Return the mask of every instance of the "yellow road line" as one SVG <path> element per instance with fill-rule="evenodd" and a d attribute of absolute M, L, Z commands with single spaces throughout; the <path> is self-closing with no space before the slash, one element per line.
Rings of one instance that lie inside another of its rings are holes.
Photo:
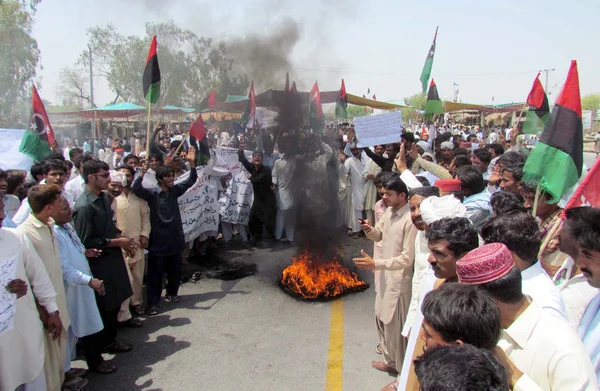
<path fill-rule="evenodd" d="M 327 368 L 326 385 L 325 391 L 341 391 L 343 382 L 343 365 L 344 325 L 344 307 L 343 298 L 341 298 L 332 302 L 331 309 L 330 334 L 329 339 Z"/>

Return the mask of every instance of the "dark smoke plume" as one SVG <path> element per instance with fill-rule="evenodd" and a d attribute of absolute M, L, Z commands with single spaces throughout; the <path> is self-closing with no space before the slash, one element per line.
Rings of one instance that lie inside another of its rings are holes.
<path fill-rule="evenodd" d="M 250 33 L 243 37 L 235 38 L 225 41 L 226 52 L 233 60 L 233 74 L 245 74 L 255 82 L 255 87 L 259 92 L 270 88 L 277 89 L 283 89 L 282 82 L 286 72 L 290 70 L 292 66 L 290 58 L 294 47 L 301 37 L 301 29 L 298 23 L 290 18 L 284 18 L 279 25 L 267 34 Z"/>

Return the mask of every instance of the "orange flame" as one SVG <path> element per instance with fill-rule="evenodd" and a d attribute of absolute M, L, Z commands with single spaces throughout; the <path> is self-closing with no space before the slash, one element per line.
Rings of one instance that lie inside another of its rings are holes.
<path fill-rule="evenodd" d="M 334 297 L 339 295 L 350 289 L 359 289 L 367 286 L 366 282 L 360 281 L 356 273 L 351 272 L 340 264 L 336 258 L 323 262 L 313 256 L 305 251 L 298 257 L 292 257 L 292 264 L 284 270 L 281 282 L 291 291 L 307 299 L 314 299 L 320 296 Z"/>

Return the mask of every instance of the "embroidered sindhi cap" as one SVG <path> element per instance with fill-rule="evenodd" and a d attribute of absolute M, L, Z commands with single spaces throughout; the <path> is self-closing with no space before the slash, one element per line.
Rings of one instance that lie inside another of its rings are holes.
<path fill-rule="evenodd" d="M 498 243 L 491 243 L 480 247 L 471 251 L 456 263 L 456 270 L 460 283 L 476 285 L 483 284 L 497 280 L 508 273 L 515 265 L 510 251 L 504 244 Z"/>

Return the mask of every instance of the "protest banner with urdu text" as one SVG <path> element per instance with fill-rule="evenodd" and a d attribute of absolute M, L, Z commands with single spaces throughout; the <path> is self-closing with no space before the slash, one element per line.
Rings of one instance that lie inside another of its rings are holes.
<path fill-rule="evenodd" d="M 229 181 L 229 185 L 224 193 L 219 200 L 219 212 L 221 221 L 236 224 L 248 225 L 250 211 L 253 201 L 253 188 L 251 182 L 248 178 L 248 173 L 244 168 L 241 162 L 239 162 L 237 149 L 224 147 L 217 147 L 215 151 L 217 160 L 214 167 L 225 169 L 231 173 L 232 177 Z M 251 159 L 252 155 L 252 151 L 244 151 L 246 158 Z"/>
<path fill-rule="evenodd" d="M 361 148 L 398 142 L 401 140 L 402 128 L 402 114 L 399 110 L 390 113 L 354 118 L 354 123 L 356 132 L 356 136 L 358 140 L 358 147 Z"/>

